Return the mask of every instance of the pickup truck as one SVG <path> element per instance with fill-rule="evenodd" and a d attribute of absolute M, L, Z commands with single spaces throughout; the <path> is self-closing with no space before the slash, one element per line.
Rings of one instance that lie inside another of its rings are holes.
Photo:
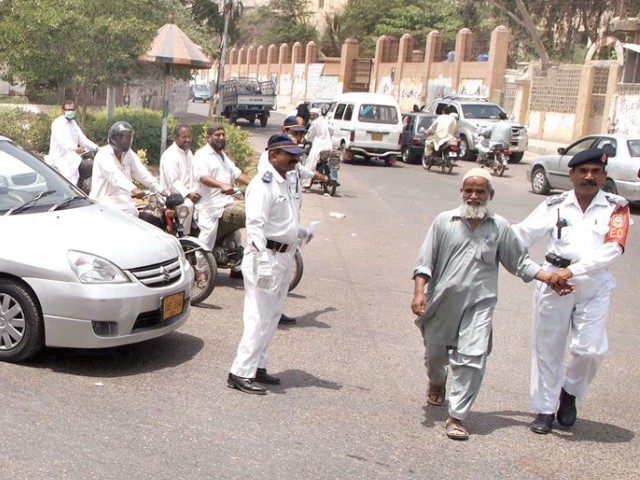
<path fill-rule="evenodd" d="M 224 83 L 220 97 L 222 117 L 228 118 L 231 123 L 235 123 L 239 118 L 243 118 L 249 121 L 252 126 L 258 118 L 262 127 L 266 126 L 270 115 L 270 111 L 276 109 L 275 83 L 272 81 L 267 81 L 259 82 L 255 79 L 243 78 L 230 79 Z"/>

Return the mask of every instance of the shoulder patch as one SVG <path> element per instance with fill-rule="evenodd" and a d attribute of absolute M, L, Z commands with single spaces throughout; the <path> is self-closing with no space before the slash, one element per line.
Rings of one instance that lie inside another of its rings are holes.
<path fill-rule="evenodd" d="M 272 172 L 268 171 L 264 173 L 262 177 L 261 177 L 263 182 L 268 183 L 272 182 L 273 176 Z"/>
<path fill-rule="evenodd" d="M 565 200 L 568 194 L 568 192 L 562 192 L 564 193 L 553 195 L 548 197 L 546 201 L 547 205 L 554 205 L 560 203 Z"/>
<path fill-rule="evenodd" d="M 626 199 L 618 195 L 606 192 L 605 191 L 605 196 L 608 202 L 612 204 L 616 205 L 620 207 L 626 207 L 629 203 Z"/>

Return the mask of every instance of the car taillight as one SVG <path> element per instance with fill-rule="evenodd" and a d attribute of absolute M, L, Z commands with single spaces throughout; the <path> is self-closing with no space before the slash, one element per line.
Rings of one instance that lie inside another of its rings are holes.
<path fill-rule="evenodd" d="M 505 150 L 504 153 L 505 155 L 510 156 L 512 152 L 509 150 Z"/>
<path fill-rule="evenodd" d="M 413 138 L 412 143 L 412 145 L 417 146 L 421 146 L 423 144 L 423 140 L 419 138 Z"/>
<path fill-rule="evenodd" d="M 355 139 L 355 131 L 352 131 L 350 134 L 350 142 L 353 142 Z"/>
<path fill-rule="evenodd" d="M 451 145 L 453 146 L 450 146 L 450 151 L 453 152 L 457 152 L 458 148 L 459 147 L 455 145 Z"/>

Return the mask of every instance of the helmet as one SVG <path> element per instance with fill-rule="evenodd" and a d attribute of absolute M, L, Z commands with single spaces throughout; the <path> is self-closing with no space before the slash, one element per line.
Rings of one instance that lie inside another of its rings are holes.
<path fill-rule="evenodd" d="M 112 146 L 115 151 L 126 152 L 130 149 L 133 139 L 133 129 L 130 124 L 124 121 L 118 121 L 112 125 L 108 133 L 108 143 Z"/>

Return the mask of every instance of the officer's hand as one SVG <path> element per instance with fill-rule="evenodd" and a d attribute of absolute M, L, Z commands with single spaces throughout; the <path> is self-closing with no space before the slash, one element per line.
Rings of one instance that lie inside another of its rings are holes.
<path fill-rule="evenodd" d="M 142 199 L 145 195 L 145 191 L 138 188 L 134 188 L 131 193 L 131 194 L 133 198 Z"/>
<path fill-rule="evenodd" d="M 257 275 L 257 281 L 256 283 L 258 288 L 267 290 L 271 289 L 273 284 L 272 267 L 269 257 L 267 252 L 262 252 L 258 255 L 257 262 L 257 267 L 256 271 Z"/>
<path fill-rule="evenodd" d="M 414 295 L 414 297 L 411 306 L 412 311 L 414 315 L 420 316 L 424 314 L 427 301 L 426 295 L 423 293 L 421 293 Z"/>
<path fill-rule="evenodd" d="M 188 193 L 186 197 L 194 203 L 196 203 L 201 200 L 201 196 L 200 194 L 195 192 Z"/>

